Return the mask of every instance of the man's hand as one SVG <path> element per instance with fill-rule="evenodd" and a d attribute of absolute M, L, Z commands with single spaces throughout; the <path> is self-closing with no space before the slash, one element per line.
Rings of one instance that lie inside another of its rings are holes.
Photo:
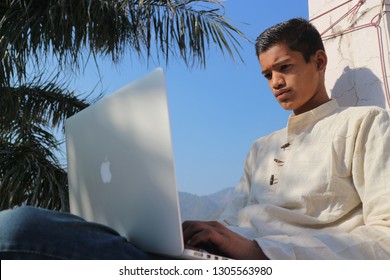
<path fill-rule="evenodd" d="M 184 243 L 190 246 L 202 248 L 208 251 L 208 252 L 221 255 L 235 259 L 268 259 L 255 241 L 247 239 L 236 233 L 230 230 L 219 222 L 212 221 L 212 222 L 191 221 L 187 221 L 182 224 L 183 229 Z"/>

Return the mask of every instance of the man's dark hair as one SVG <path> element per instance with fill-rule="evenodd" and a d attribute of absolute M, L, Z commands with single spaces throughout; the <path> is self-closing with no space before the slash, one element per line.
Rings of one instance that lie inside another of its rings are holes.
<path fill-rule="evenodd" d="M 309 22 L 305 19 L 301 18 L 295 18 L 284 22 L 280 23 L 269 28 L 264 31 L 257 37 L 255 45 L 257 57 L 275 45 L 283 43 L 287 45 L 291 50 L 301 52 L 306 62 L 310 62 L 310 57 L 319 50 L 325 50 L 321 37 L 317 29 Z"/>

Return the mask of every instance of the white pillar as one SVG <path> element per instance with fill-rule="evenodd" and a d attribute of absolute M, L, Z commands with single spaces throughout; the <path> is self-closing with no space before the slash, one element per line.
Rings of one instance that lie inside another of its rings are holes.
<path fill-rule="evenodd" d="M 309 8 L 309 15 L 312 22 L 318 29 L 322 35 L 329 60 L 326 77 L 326 85 L 329 95 L 337 100 L 341 106 L 350 106 L 359 105 L 363 106 L 374 105 L 389 109 L 390 103 L 390 0 L 308 0 Z"/>

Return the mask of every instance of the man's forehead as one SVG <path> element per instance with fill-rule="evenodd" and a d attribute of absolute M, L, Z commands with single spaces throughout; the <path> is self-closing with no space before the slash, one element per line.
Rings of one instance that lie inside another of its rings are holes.
<path fill-rule="evenodd" d="M 271 47 L 266 51 L 262 53 L 259 54 L 259 61 L 263 71 L 271 70 L 273 67 L 277 67 L 281 64 L 290 62 L 292 60 L 298 56 L 301 55 L 299 52 L 291 50 L 287 45 L 283 44 L 279 44 Z"/>
<path fill-rule="evenodd" d="M 275 44 L 267 49 L 267 50 L 259 54 L 259 57 L 265 57 L 265 58 L 273 56 L 280 56 L 288 54 L 293 51 L 285 44 Z"/>
<path fill-rule="evenodd" d="M 283 56 L 278 57 L 273 60 L 271 60 L 261 59 L 259 56 L 260 64 L 262 69 L 262 73 L 269 71 L 270 71 L 274 68 L 276 68 L 281 65 L 291 62 L 292 59 L 291 56 L 287 55 L 283 55 Z"/>

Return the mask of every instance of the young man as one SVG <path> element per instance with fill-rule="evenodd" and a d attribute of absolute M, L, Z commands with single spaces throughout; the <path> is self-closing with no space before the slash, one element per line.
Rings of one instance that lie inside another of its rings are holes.
<path fill-rule="evenodd" d="M 284 109 L 293 111 L 285 128 L 255 141 L 247 157 L 244 175 L 236 188 L 235 197 L 223 213 L 219 222 L 188 221 L 183 223 L 184 238 L 188 245 L 205 247 L 211 251 L 239 259 L 390 259 L 390 184 L 386 182 L 390 176 L 390 117 L 387 111 L 374 107 L 340 108 L 334 100 L 330 100 L 324 86 L 324 80 L 327 57 L 318 31 L 304 19 L 293 19 L 270 28 L 263 32 L 256 41 L 256 50 L 262 73 L 267 80 L 276 99 Z M 32 257 L 73 258 L 150 258 L 155 257 L 139 251 L 107 228 L 87 223 L 78 218 L 68 214 L 23 207 L 0 215 L 0 257 Z"/>
<path fill-rule="evenodd" d="M 388 112 L 379 108 L 369 107 L 340 108 L 334 100 L 330 100 L 324 86 L 324 80 L 327 58 L 319 33 L 310 23 L 302 19 L 293 19 L 272 27 L 261 34 L 257 39 L 256 48 L 262 71 L 276 99 L 284 109 L 293 111 L 286 128 L 259 139 L 253 145 L 246 161 L 244 176 L 236 189 L 236 197 L 221 217 L 222 222 L 240 231 L 247 230 L 243 235 L 256 241 L 257 247 L 249 245 L 220 225 L 201 223 L 184 224 L 185 232 L 192 246 L 207 240 L 229 255 L 235 254 L 239 257 L 266 257 L 272 259 L 390 259 L 390 152 L 390 117 Z M 245 252 L 251 255 L 238 255 Z M 245 249 L 240 250 L 242 242 Z"/>

